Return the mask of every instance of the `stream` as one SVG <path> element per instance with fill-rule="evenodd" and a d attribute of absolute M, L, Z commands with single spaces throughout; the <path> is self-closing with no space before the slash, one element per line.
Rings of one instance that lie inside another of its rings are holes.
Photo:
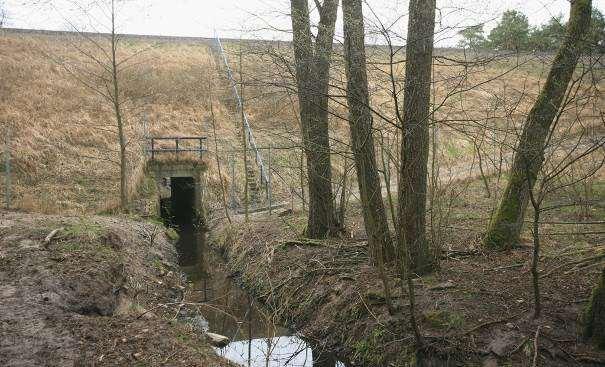
<path fill-rule="evenodd" d="M 207 324 L 204 325 L 210 332 L 226 336 L 230 339 L 230 343 L 223 348 L 215 348 L 217 354 L 242 366 L 261 367 L 346 367 L 343 363 L 338 361 L 329 353 L 315 349 L 294 332 L 274 322 L 273 315 L 253 300 L 251 296 L 231 279 L 227 271 L 222 257 L 206 244 L 205 234 L 197 231 L 189 224 L 182 224 L 177 227 L 180 236 L 177 246 L 180 266 L 192 284 L 192 291 L 187 296 L 186 302 L 203 304 L 201 312 Z"/>

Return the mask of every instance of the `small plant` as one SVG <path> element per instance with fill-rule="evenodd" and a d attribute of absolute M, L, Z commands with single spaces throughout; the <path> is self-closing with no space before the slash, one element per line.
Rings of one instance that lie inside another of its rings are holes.
<path fill-rule="evenodd" d="M 72 223 L 66 226 L 63 231 L 63 235 L 67 237 L 88 238 L 86 239 L 92 240 L 96 239 L 104 235 L 106 231 L 97 223 L 89 221 L 90 220 L 80 219 L 78 222 Z"/>
<path fill-rule="evenodd" d="M 373 329 L 371 335 L 367 339 L 360 341 L 356 342 L 354 345 L 355 354 L 369 364 L 376 365 L 382 365 L 384 361 L 383 338 L 386 332 L 383 328 L 379 327 Z"/>

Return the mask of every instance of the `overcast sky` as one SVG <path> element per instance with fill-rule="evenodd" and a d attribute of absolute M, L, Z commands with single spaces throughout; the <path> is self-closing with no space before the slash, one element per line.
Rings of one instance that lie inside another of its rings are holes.
<path fill-rule="evenodd" d="M 120 5 L 119 16 L 119 32 L 124 33 L 163 35 L 212 37 L 215 29 L 223 37 L 240 38 L 291 39 L 288 30 L 290 23 L 288 16 L 289 0 L 128 0 Z M 462 27 L 485 22 L 486 31 L 492 28 L 504 10 L 515 9 L 526 14 L 531 25 L 539 25 L 559 14 L 567 15 L 569 8 L 569 0 L 437 0 L 439 10 L 438 15 L 437 45 L 450 46 L 457 42 L 456 32 Z M 98 9 L 88 11 L 88 18 L 73 3 L 84 4 L 93 0 L 40 0 L 36 1 L 18 0 L 3 0 L 8 16 L 7 27 L 59 30 L 69 30 L 74 26 L 82 29 L 102 31 L 107 19 Z M 407 0 L 366 0 L 364 7 L 368 31 L 377 30 L 378 24 L 391 25 L 391 31 L 404 37 L 407 24 Z M 593 5 L 605 13 L 605 0 L 593 0 Z M 337 27 L 337 36 L 342 33 L 340 21 Z M 381 42 L 376 37 L 369 42 Z"/>

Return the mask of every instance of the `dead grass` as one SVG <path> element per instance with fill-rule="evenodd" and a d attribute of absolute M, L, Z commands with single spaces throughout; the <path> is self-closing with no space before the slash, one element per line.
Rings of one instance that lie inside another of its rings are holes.
<path fill-rule="evenodd" d="M 0 39 L 0 65 L 3 77 L 0 96 L 0 118 L 3 138 L 9 130 L 13 162 L 15 207 L 30 211 L 73 213 L 93 212 L 112 205 L 119 196 L 116 129 L 110 107 L 98 96 L 71 77 L 63 68 L 45 55 L 66 60 L 74 64 L 83 65 L 87 60 L 72 49 L 72 40 L 65 37 L 3 33 Z M 206 107 L 216 73 L 207 46 L 182 43 L 163 43 L 158 45 L 145 41 L 127 42 L 122 56 L 127 57 L 142 49 L 149 49 L 143 53 L 136 71 L 125 69 L 123 92 L 134 102 L 126 106 L 130 189 L 135 190 L 143 173 L 144 149 L 142 121 L 147 118 L 151 135 L 208 135 L 208 113 Z M 231 135 L 228 124 L 225 135 Z M 219 133 L 226 131 L 219 124 Z"/>
<path fill-rule="evenodd" d="M 592 222 L 603 220 L 605 204 L 599 195 L 591 217 L 581 219 L 581 212 L 552 211 L 543 224 L 543 255 L 540 264 L 544 316 L 538 320 L 531 319 L 532 299 L 530 265 L 531 247 L 527 246 L 504 253 L 484 253 L 478 245 L 492 205 L 491 200 L 483 197 L 481 182 L 475 181 L 461 183 L 458 189 L 464 192 L 454 201 L 451 221 L 445 229 L 441 267 L 435 274 L 415 280 L 418 316 L 434 363 L 440 365 L 446 362 L 478 366 L 492 358 L 505 365 L 530 366 L 534 355 L 532 343 L 537 326 L 541 328 L 538 354 L 542 365 L 554 366 L 583 365 L 597 365 L 605 362 L 605 354 L 578 340 L 578 316 L 586 302 L 599 271 L 597 267 L 577 267 L 572 264 L 587 253 L 602 248 L 602 234 L 581 234 L 573 232 L 590 232 L 602 230 L 602 224 Z M 389 315 L 376 269 L 369 267 L 364 232 L 353 232 L 353 238 L 309 244 L 299 240 L 305 213 L 296 213 L 280 217 L 254 215 L 250 224 L 223 225 L 213 235 L 213 242 L 227 253 L 230 269 L 238 274 L 243 284 L 270 307 L 276 315 L 327 350 L 336 351 L 352 360 L 356 366 L 405 366 L 413 361 L 413 336 L 408 325 L 409 308 L 407 294 L 402 292 L 394 269 L 390 270 L 396 314 Z M 362 221 L 359 209 L 350 211 L 350 228 L 354 228 Z M 578 221 L 573 231 L 566 225 L 549 223 Z M 532 236 L 527 228 L 522 237 L 526 245 Z"/>
<path fill-rule="evenodd" d="M 14 171 L 15 207 L 28 211 L 74 213 L 94 212 L 115 206 L 119 195 L 116 131 L 111 110 L 99 97 L 72 78 L 62 67 L 50 59 L 68 60 L 71 64 L 88 66 L 85 58 L 74 51 L 74 43 L 83 48 L 81 40 L 64 36 L 22 35 L 3 32 L 0 41 L 0 69 L 4 78 L 0 88 L 0 120 L 3 137 L 10 129 Z M 182 42 L 159 42 L 126 39 L 121 56 L 126 57 L 145 49 L 134 66 L 124 71 L 122 90 L 131 102 L 126 105 L 130 191 L 133 196 L 144 174 L 145 151 L 143 120 L 149 121 L 149 135 L 207 136 L 208 185 L 217 189 L 221 180 L 229 187 L 234 186 L 241 197 L 243 177 L 243 162 L 241 158 L 241 123 L 229 84 L 207 45 Z M 518 128 L 544 80 L 548 63 L 526 55 L 520 59 L 509 57 L 467 69 L 444 59 L 437 59 L 435 66 L 435 104 L 440 106 L 434 117 L 440 122 L 438 158 L 442 168 L 476 159 L 473 141 L 478 144 L 486 164 L 497 165 L 498 160 L 512 151 Z M 272 157 L 274 201 L 291 200 L 291 191 L 300 189 L 300 139 L 296 95 L 279 85 L 293 86 L 292 76 L 282 71 L 260 46 L 243 48 L 243 69 L 245 106 L 259 147 L 273 146 Z M 348 123 L 338 117 L 347 117 L 346 104 L 343 97 L 344 76 L 341 57 L 336 55 L 332 74 L 333 98 L 330 122 L 335 180 L 339 180 L 345 171 L 345 157 L 350 164 Z M 393 120 L 394 108 L 389 89 L 384 50 L 371 52 L 369 70 L 373 107 L 386 119 Z M 602 95 L 593 94 L 566 110 L 560 124 L 562 133 L 580 115 L 584 126 L 599 125 L 598 112 L 604 108 Z M 387 159 L 397 157 L 397 130 L 381 117 L 375 117 L 376 135 Z M 227 41 L 225 45 L 235 77 L 239 78 L 239 45 Z M 218 149 L 215 153 L 209 110 L 209 99 L 213 101 L 216 120 Z M 290 56 L 287 45 L 273 51 L 289 60 Z M 218 177 L 214 154 L 219 156 L 223 177 Z M 403 76 L 404 64 L 398 63 L 395 70 L 396 75 Z M 268 160 L 268 150 L 263 150 L 265 165 Z M 394 162 L 391 162 L 392 177 L 396 177 Z M 460 54 L 452 53 L 448 57 L 463 58 Z M 235 170 L 235 178 L 231 177 L 231 164 Z M 397 78 L 398 92 L 403 83 Z M 501 130 L 492 134 L 493 127 Z M 593 133 L 602 135 L 602 129 Z"/>

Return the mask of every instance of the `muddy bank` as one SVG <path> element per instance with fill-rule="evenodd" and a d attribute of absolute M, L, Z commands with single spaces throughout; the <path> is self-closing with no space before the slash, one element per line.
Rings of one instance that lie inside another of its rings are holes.
<path fill-rule="evenodd" d="M 154 365 L 229 366 L 227 362 L 217 356 L 199 332 L 176 319 L 173 304 L 181 301 L 185 283 L 177 267 L 174 246 L 167 241 L 163 226 L 129 220 L 125 218 L 97 217 L 80 218 L 0 212 L 0 365 L 5 366 Z"/>
<path fill-rule="evenodd" d="M 315 344 L 335 352 L 355 366 L 409 366 L 415 363 L 413 336 L 407 322 L 409 315 L 408 295 L 401 292 L 396 277 L 392 272 L 395 314 L 390 315 L 375 270 L 367 266 L 367 254 L 364 241 L 344 240 L 332 242 L 303 241 L 298 237 L 301 219 L 295 215 L 281 218 L 256 215 L 251 224 L 240 223 L 215 229 L 211 241 L 224 252 L 230 269 L 245 287 L 272 310 L 279 319 L 298 330 Z M 560 366 L 578 365 L 591 366 L 605 365 L 605 354 L 579 341 L 577 317 L 595 279 L 592 273 L 554 274 L 542 280 L 545 316 L 536 321 L 531 319 L 531 294 L 529 272 L 509 264 L 525 263 L 530 256 L 530 249 L 523 248 L 509 253 L 466 255 L 442 260 L 442 269 L 434 275 L 415 280 L 420 325 L 428 346 L 429 364 L 437 366 L 478 365 L 492 366 L 505 365 L 532 366 L 536 329 L 540 328 L 538 342 L 537 365 Z M 561 259 L 544 259 L 544 267 L 556 266 Z"/>

